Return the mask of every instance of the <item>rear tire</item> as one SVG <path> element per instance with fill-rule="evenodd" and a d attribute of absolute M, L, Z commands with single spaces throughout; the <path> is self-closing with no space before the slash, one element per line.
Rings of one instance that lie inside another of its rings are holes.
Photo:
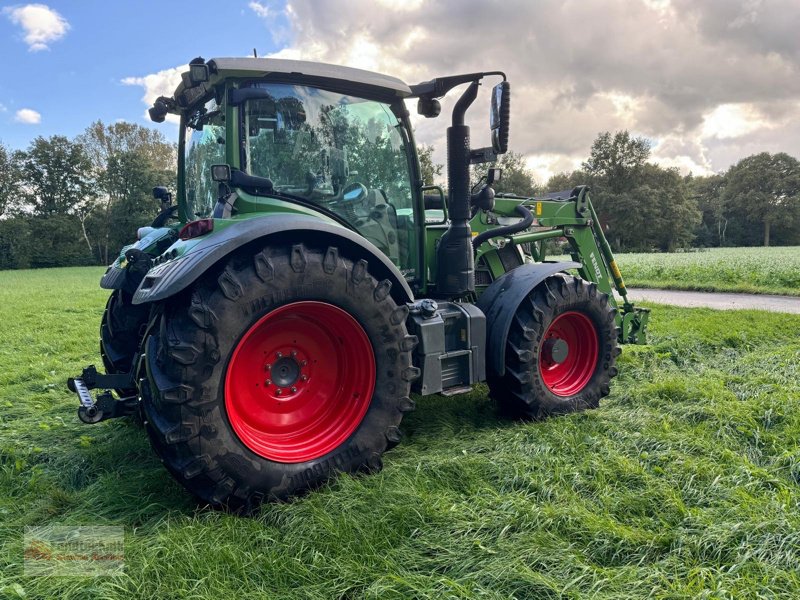
<path fill-rule="evenodd" d="M 298 244 L 290 247 L 269 246 L 257 253 L 234 255 L 222 269 L 201 279 L 192 289 L 166 304 L 159 328 L 146 341 L 147 380 L 143 383 L 143 408 L 152 445 L 172 475 L 203 502 L 237 511 L 249 511 L 264 500 L 284 499 L 319 485 L 337 473 L 380 469 L 382 452 L 399 440 L 401 415 L 414 407 L 409 395 L 411 381 L 419 375 L 410 358 L 417 339 L 406 330 L 407 306 L 398 306 L 390 295 L 391 281 L 378 281 L 370 274 L 368 262 L 340 255 L 337 248 L 317 249 Z"/>
<path fill-rule="evenodd" d="M 125 374 L 130 372 L 134 360 L 138 352 L 149 314 L 150 305 L 135 305 L 131 304 L 132 296 L 122 290 L 114 290 L 108 300 L 102 317 L 100 329 L 100 351 L 104 366 L 107 374 Z M 117 394 L 121 397 L 137 395 L 137 389 L 116 389 Z"/>
<path fill-rule="evenodd" d="M 505 354 L 506 368 L 503 377 L 489 377 L 490 394 L 504 412 L 517 416 L 540 418 L 555 414 L 563 414 L 597 407 L 601 398 L 610 393 L 610 381 L 617 373 L 615 362 L 620 350 L 617 344 L 618 332 L 615 321 L 615 309 L 610 305 L 607 294 L 598 291 L 596 285 L 575 277 L 555 274 L 537 285 L 517 309 L 507 337 Z"/>

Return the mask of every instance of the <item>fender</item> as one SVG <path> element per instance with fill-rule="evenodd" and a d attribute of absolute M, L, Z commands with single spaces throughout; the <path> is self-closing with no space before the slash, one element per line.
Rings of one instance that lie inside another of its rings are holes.
<path fill-rule="evenodd" d="M 239 221 L 220 232 L 204 239 L 181 258 L 163 263 L 150 270 L 139 286 L 133 298 L 133 305 L 163 300 L 176 294 L 188 287 L 213 266 L 238 249 L 251 242 L 271 242 L 294 244 L 303 242 L 324 245 L 335 245 L 350 252 L 354 258 L 368 260 L 374 275 L 380 279 L 388 279 L 392 284 L 390 293 L 398 304 L 413 302 L 413 292 L 398 268 L 374 245 L 353 231 L 311 216 L 284 213 Z"/>
<path fill-rule="evenodd" d="M 567 269 L 580 268 L 581 264 L 577 262 L 560 262 L 556 263 L 542 263 L 522 265 L 506 273 L 494 281 L 483 293 L 478 300 L 477 305 L 486 315 L 488 336 L 486 353 L 487 365 L 487 375 L 500 377 L 505 373 L 505 345 L 509 330 L 517 308 L 529 293 L 548 276 Z"/>

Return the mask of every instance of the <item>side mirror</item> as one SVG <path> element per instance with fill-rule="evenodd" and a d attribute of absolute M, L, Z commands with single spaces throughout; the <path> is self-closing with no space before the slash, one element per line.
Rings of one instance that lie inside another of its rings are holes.
<path fill-rule="evenodd" d="M 510 82 L 504 81 L 495 86 L 492 91 L 490 117 L 490 127 L 492 143 L 492 147 L 497 154 L 502 154 L 508 151 L 508 143 L 510 123 Z"/>

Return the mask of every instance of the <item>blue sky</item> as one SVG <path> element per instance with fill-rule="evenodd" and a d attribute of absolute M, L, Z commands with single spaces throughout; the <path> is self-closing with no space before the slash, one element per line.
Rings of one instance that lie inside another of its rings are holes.
<path fill-rule="evenodd" d="M 214 2 L 203 0 L 188 2 L 125 2 L 85 0 L 80 2 L 48 2 L 47 6 L 58 13 L 69 24 L 62 38 L 46 42 L 47 49 L 32 51 L 25 39 L 26 31 L 11 19 L 13 9 L 25 5 L 0 3 L 0 63 L 4 72 L 0 76 L 0 141 L 13 148 L 25 148 L 35 136 L 61 134 L 71 137 L 80 133 L 97 118 L 109 123 L 121 119 L 146 125 L 154 125 L 144 119 L 143 87 L 121 83 L 125 78 L 143 76 L 186 63 L 195 56 L 234 56 L 251 54 L 254 45 L 262 55 L 279 49 L 268 30 L 267 25 L 245 2 Z M 17 122 L 17 110 L 31 109 L 42 116 L 39 124 Z M 158 128 L 171 137 L 175 135 L 174 126 L 166 124 Z"/>
<path fill-rule="evenodd" d="M 149 126 L 144 99 L 175 90 L 180 67 L 196 56 L 248 56 L 256 46 L 260 56 L 277 53 L 282 57 L 335 63 L 382 72 L 413 83 L 441 75 L 499 69 L 508 73 L 513 89 L 510 149 L 523 155 L 540 183 L 553 173 L 580 167 L 598 133 L 625 129 L 652 141 L 652 161 L 698 175 L 717 172 L 756 152 L 786 152 L 800 158 L 800 0 L 579 0 L 288 0 L 188 1 L 40 0 L 47 4 L 0 3 L 0 141 L 13 148 L 25 148 L 36 135 L 78 135 L 96 118 L 108 123 L 121 119 Z M 434 145 L 436 162 L 444 162 L 446 117 L 434 120 L 414 119 L 418 141 Z M 487 145 L 486 98 L 480 98 L 467 116 L 476 145 Z M 177 137 L 174 123 L 156 126 L 171 139 Z M 443 100 L 443 116 L 451 110 L 456 90 Z"/>

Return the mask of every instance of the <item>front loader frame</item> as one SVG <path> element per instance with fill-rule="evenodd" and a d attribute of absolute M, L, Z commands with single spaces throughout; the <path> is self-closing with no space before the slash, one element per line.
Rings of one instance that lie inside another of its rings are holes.
<path fill-rule="evenodd" d="M 508 195 L 498 195 L 492 215 L 516 218 L 515 207 L 521 204 L 531 210 L 535 218 L 533 227 L 517 234 L 491 240 L 481 245 L 476 258 L 484 257 L 494 279 L 500 277 L 507 271 L 495 250 L 506 243 L 529 248 L 531 261 L 540 262 L 545 260 L 544 241 L 549 239 L 566 238 L 570 245 L 572 259 L 581 265 L 577 270 L 582 278 L 596 284 L 599 290 L 609 295 L 609 301 L 618 311 L 616 317 L 617 324 L 620 329 L 619 339 L 620 343 L 646 344 L 646 330 L 649 317 L 649 309 L 635 307 L 627 298 L 627 290 L 611 249 L 605 237 L 589 196 L 588 187 L 580 186 L 571 191 L 552 194 L 542 199 Z M 495 226 L 495 223 L 482 222 L 480 213 L 472 221 L 473 231 L 481 232 Z"/>

